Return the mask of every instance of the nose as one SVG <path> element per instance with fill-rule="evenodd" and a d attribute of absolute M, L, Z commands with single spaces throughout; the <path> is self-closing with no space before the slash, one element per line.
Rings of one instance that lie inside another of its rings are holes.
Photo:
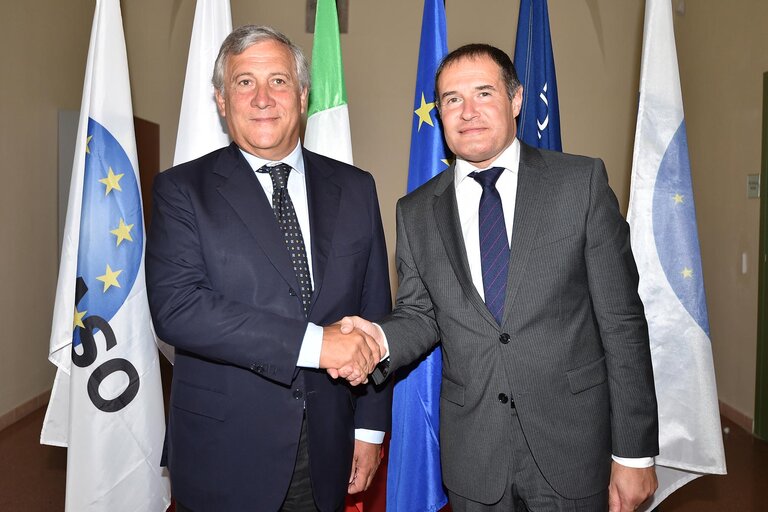
<path fill-rule="evenodd" d="M 269 87 L 257 87 L 254 92 L 251 102 L 251 106 L 257 108 L 264 109 L 272 105 L 272 97 L 268 88 Z"/>
<path fill-rule="evenodd" d="M 463 120 L 468 121 L 474 118 L 478 115 L 475 104 L 473 99 L 466 99 L 462 104 L 461 117 Z"/>

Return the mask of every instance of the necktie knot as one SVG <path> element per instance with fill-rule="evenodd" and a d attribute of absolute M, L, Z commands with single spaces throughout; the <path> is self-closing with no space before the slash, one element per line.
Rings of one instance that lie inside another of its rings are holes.
<path fill-rule="evenodd" d="M 468 175 L 473 178 L 482 186 L 484 190 L 488 188 L 495 188 L 495 185 L 505 168 L 502 167 L 495 167 L 482 171 L 474 171 Z"/>
<path fill-rule="evenodd" d="M 274 190 L 278 190 L 285 189 L 287 185 L 287 181 L 291 170 L 290 166 L 284 163 L 280 163 L 273 166 L 263 165 L 257 172 L 270 174 Z"/>

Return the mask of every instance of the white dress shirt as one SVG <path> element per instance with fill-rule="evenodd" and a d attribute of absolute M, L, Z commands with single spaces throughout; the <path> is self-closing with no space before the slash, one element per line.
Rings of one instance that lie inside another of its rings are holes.
<path fill-rule="evenodd" d="M 282 163 L 289 165 L 292 169 L 288 176 L 287 187 L 297 218 L 303 239 L 309 268 L 310 280 L 314 289 L 313 271 L 311 245 L 311 233 L 308 208 L 308 199 L 304 163 L 300 140 L 293 151 L 283 159 L 276 161 L 266 160 L 241 150 L 241 152 L 254 171 L 271 206 L 272 202 L 273 186 L 271 176 L 267 173 L 256 172 L 265 165 L 270 167 Z M 301 346 L 296 366 L 308 368 L 319 368 L 322 345 L 323 328 L 309 321 Z M 384 436 L 384 432 L 365 429 L 355 429 L 355 438 L 364 441 L 376 444 L 382 444 Z"/>

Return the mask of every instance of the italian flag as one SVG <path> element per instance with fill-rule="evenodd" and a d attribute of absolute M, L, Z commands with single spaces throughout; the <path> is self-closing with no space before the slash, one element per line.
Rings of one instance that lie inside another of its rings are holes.
<path fill-rule="evenodd" d="M 338 20 L 335 0 L 318 0 L 317 5 L 311 68 L 312 86 L 309 99 L 308 116 L 304 145 L 308 150 L 351 164 L 353 162 L 349 118 L 341 52 Z"/>

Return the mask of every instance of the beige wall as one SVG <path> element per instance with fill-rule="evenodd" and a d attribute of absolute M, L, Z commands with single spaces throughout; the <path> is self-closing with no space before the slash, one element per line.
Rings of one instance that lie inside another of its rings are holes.
<path fill-rule="evenodd" d="M 754 385 L 756 294 L 754 268 L 746 277 L 738 274 L 738 255 L 746 250 L 752 262 L 757 254 L 757 202 L 744 199 L 744 174 L 759 171 L 760 75 L 766 67 L 765 4 L 760 0 L 739 0 L 726 5 L 716 0 L 689 1 L 685 16 L 676 20 L 703 251 L 704 266 L 721 398 L 751 416 Z M 94 0 L 79 0 L 77 9 L 54 0 L 44 0 L 38 12 L 4 1 L 1 15 L 4 69 L 21 68 L 27 61 L 8 52 L 32 28 L 29 19 L 48 20 L 29 80 L 17 85 L 2 81 L 2 106 L 0 146 L 6 163 L 0 229 L 7 246 L 0 257 L 0 268 L 11 285 L 1 289 L 3 319 L 9 335 L 0 342 L 0 414 L 45 389 L 53 374 L 45 358 L 56 270 L 55 147 L 51 141 L 42 149 L 36 140 L 55 141 L 55 109 L 78 107 Z M 549 0 L 550 18 L 558 75 L 564 150 L 603 157 L 623 209 L 627 203 L 636 107 L 644 5 L 641 0 Z M 419 0 L 350 0 L 349 31 L 342 39 L 356 163 L 376 176 L 390 252 L 394 249 L 394 203 L 405 190 L 415 74 L 422 6 Z M 122 2 L 135 114 L 161 124 L 161 168 L 171 164 L 195 2 L 191 0 L 131 0 Z M 483 40 L 513 53 L 518 3 L 505 0 L 448 0 L 447 7 L 449 47 Z M 304 32 L 304 0 L 231 0 L 234 26 L 249 23 L 273 24 L 288 34 L 310 54 L 313 38 Z M 706 137 L 719 127 L 718 138 Z"/>
<path fill-rule="evenodd" d="M 763 72 L 768 71 L 768 3 L 763 0 L 740 0 L 736 2 L 722 2 L 715 0 L 687 1 L 685 16 L 677 16 L 675 25 L 693 179 L 717 380 L 720 399 L 749 417 L 753 417 L 755 392 L 756 336 L 759 221 L 759 199 L 746 199 L 746 174 L 760 172 L 761 150 Z M 741 274 L 741 253 L 747 253 L 748 273 Z"/>
<path fill-rule="evenodd" d="M 2 162 L 0 198 L 0 323 L 3 327 L 0 342 L 0 416 L 49 389 L 54 375 L 53 366 L 47 362 L 48 344 L 57 271 L 57 115 L 59 109 L 79 109 L 93 6 L 93 0 L 70 0 L 64 3 L 50 0 L 43 2 L 0 2 L 0 49 L 2 72 L 0 83 L 0 158 Z"/>

